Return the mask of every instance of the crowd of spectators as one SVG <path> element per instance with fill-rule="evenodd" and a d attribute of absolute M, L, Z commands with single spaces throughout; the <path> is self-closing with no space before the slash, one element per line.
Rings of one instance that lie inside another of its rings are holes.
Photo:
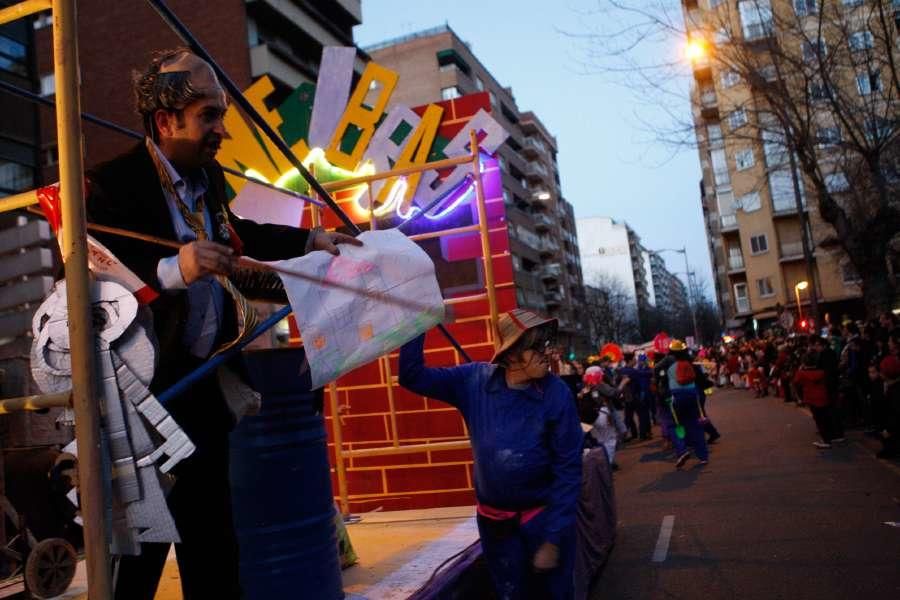
<path fill-rule="evenodd" d="M 876 318 L 860 321 L 844 320 L 841 325 L 833 325 L 818 334 L 804 335 L 795 334 L 779 335 L 772 332 L 758 339 L 734 341 L 706 352 L 711 375 L 718 386 L 750 389 L 758 398 L 772 394 L 808 407 L 812 413 L 821 439 L 814 444 L 823 450 L 844 441 L 844 428 L 863 428 L 866 434 L 879 439 L 883 446 L 878 456 L 883 458 L 900 457 L 900 323 L 894 314 L 885 313 Z"/>

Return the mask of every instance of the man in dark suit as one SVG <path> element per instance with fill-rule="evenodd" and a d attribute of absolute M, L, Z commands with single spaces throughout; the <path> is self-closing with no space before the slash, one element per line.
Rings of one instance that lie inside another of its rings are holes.
<path fill-rule="evenodd" d="M 318 249 L 338 254 L 336 244 L 360 242 L 344 234 L 260 224 L 237 217 L 228 209 L 223 172 L 214 157 L 225 134 L 223 119 L 227 107 L 226 96 L 210 66 L 185 49 L 161 52 L 134 82 L 137 106 L 146 130 L 147 139 L 127 153 L 89 171 L 87 206 L 89 221 L 185 243 L 177 253 L 168 248 L 127 238 L 97 234 L 98 239 L 160 296 L 150 304 L 159 347 L 157 368 L 150 388 L 158 394 L 206 360 L 221 345 L 237 336 L 234 301 L 226 279 L 235 266 L 235 249 L 259 260 L 285 259 Z M 176 480 L 167 500 L 182 539 L 176 550 L 184 598 L 239 599 L 237 544 L 233 530 L 228 472 L 228 434 L 234 423 L 215 378 L 211 375 L 169 405 L 171 413 L 197 447 L 194 453 L 175 468 Z M 153 599 L 170 545 L 144 543 L 140 556 L 122 556 L 118 570 L 115 598 L 125 600 Z"/>

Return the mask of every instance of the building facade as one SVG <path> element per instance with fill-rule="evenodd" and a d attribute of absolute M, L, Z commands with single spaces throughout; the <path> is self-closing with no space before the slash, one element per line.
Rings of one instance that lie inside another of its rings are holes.
<path fill-rule="evenodd" d="M 558 149 L 556 139 L 533 112 L 520 110 L 510 88 L 502 86 L 452 29 L 443 26 L 388 41 L 364 49 L 374 61 L 398 73 L 400 83 L 391 98 L 391 104 L 419 105 L 480 92 L 489 93 L 492 114 L 511 135 L 497 153 L 502 172 L 503 191 L 519 306 L 559 318 L 561 344 L 573 351 L 581 350 L 586 340 L 586 326 L 577 317 L 579 307 L 583 301 L 583 284 L 573 209 L 562 195 L 557 160 Z"/>
<path fill-rule="evenodd" d="M 718 303 L 727 329 L 738 330 L 771 325 L 783 307 L 797 314 L 799 301 L 803 311 L 809 310 L 811 292 L 816 294 L 821 319 L 828 312 L 834 318 L 861 309 L 859 277 L 843 252 L 835 249 L 833 227 L 824 221 L 818 209 L 815 185 L 797 168 L 786 148 L 784 129 L 761 92 L 764 86 L 783 85 L 810 116 L 807 123 L 815 137 L 818 166 L 824 174 L 828 193 L 837 195 L 848 187 L 845 175 L 835 170 L 841 133 L 829 110 L 822 84 L 813 76 L 803 83 L 801 74 L 815 71 L 809 66 L 826 55 L 840 52 L 832 38 L 819 43 L 822 56 L 804 39 L 816 39 L 817 15 L 821 9 L 856 32 L 850 34 L 850 48 L 873 50 L 863 11 L 868 10 L 861 1 L 838 0 L 823 3 L 782 0 L 699 1 L 682 0 L 689 38 L 700 45 L 693 62 L 693 118 L 703 173 L 700 187 Z M 850 77 L 841 84 L 840 94 L 866 104 L 878 75 L 869 73 L 861 80 Z M 759 68 L 747 72 L 745 62 L 729 60 L 751 49 Z M 773 59 L 773 47 L 779 48 L 779 58 Z M 808 261 L 804 251 L 805 243 L 811 255 Z"/>
<path fill-rule="evenodd" d="M 271 100 L 275 106 L 302 82 L 315 83 L 323 48 L 328 45 L 353 46 L 352 27 L 361 23 L 361 0 L 328 0 L 314 3 L 304 0 L 217 0 L 213 11 L 207 3 L 184 0 L 171 0 L 168 5 L 241 90 L 259 78 L 268 74 L 275 87 Z M 155 51 L 183 46 L 178 38 L 147 3 L 140 0 L 124 0 L 111 3 L 98 0 L 81 0 L 78 7 L 79 56 L 82 79 L 81 96 L 82 110 L 135 131 L 142 132 L 142 125 L 135 111 L 131 84 L 134 71 L 142 69 Z M 84 127 L 86 166 L 110 159 L 135 144 L 132 138 L 87 123 Z M 36 58 L 41 95 L 53 99 L 52 16 L 45 12 L 34 19 Z M 57 181 L 55 127 L 52 108 L 43 108 L 41 112 L 43 182 L 50 183 Z M 357 57 L 357 72 L 361 71 L 366 57 L 360 50 Z"/>

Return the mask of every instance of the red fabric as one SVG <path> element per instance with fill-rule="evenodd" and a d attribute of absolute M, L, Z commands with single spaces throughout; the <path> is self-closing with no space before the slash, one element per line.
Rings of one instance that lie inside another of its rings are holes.
<path fill-rule="evenodd" d="M 730 373 L 737 373 L 739 370 L 739 361 L 737 355 L 730 355 L 727 360 L 727 368 Z"/>
<path fill-rule="evenodd" d="M 882 375 L 885 379 L 897 379 L 900 375 L 900 357 L 893 355 L 887 355 L 881 362 L 879 368 Z"/>
<path fill-rule="evenodd" d="M 802 388 L 802 398 L 804 402 L 812 406 L 819 407 L 823 407 L 828 406 L 828 393 L 826 385 L 826 381 L 825 372 L 820 369 L 811 369 L 801 368 L 795 373 L 794 382 Z"/>
<path fill-rule="evenodd" d="M 681 360 L 676 363 L 676 380 L 679 385 L 687 385 L 694 382 L 695 378 L 695 371 L 692 363 L 685 360 Z"/>

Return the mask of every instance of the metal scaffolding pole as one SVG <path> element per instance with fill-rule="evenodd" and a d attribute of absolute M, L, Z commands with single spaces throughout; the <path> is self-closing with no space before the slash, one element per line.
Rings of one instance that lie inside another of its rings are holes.
<path fill-rule="evenodd" d="M 80 111 L 76 0 L 53 0 L 53 44 L 56 87 L 56 108 L 62 216 L 61 252 L 65 268 L 72 379 L 72 400 L 76 418 L 76 439 L 78 443 L 80 503 L 83 522 L 89 597 L 93 600 L 107 600 L 112 598 L 112 588 L 105 509 L 99 413 L 97 401 L 94 360 L 95 348 L 90 305 L 90 285 L 86 236 L 86 212 L 84 199 L 82 141 Z"/>

